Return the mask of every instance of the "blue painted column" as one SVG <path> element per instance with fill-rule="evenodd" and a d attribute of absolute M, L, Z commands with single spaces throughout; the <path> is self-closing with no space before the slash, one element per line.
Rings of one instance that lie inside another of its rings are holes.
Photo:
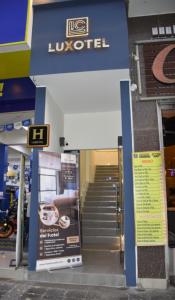
<path fill-rule="evenodd" d="M 35 271 L 36 267 L 37 254 L 38 244 L 38 192 L 39 188 L 38 183 L 38 151 L 42 151 L 42 148 L 33 149 L 32 166 L 32 182 L 31 193 L 30 214 L 29 235 L 29 270 L 31 271 Z M 45 106 L 46 88 L 37 88 L 36 90 L 35 107 L 35 123 L 36 125 L 40 125 L 44 124 L 45 114 Z"/>
<path fill-rule="evenodd" d="M 136 266 L 135 243 L 135 233 L 134 212 L 134 208 L 133 185 L 132 160 L 132 128 L 131 113 L 130 98 L 129 81 L 121 81 L 120 85 L 121 93 L 121 100 L 122 122 L 122 128 L 123 150 L 123 164 L 124 182 L 123 186 L 124 190 L 124 223 L 125 245 L 125 268 L 126 282 L 127 286 L 136 286 Z"/>
<path fill-rule="evenodd" d="M 6 183 L 4 179 L 4 174 L 7 173 L 8 167 L 8 146 L 3 144 L 0 144 L 0 192 L 3 193 L 3 197 L 5 197 L 6 187 Z M 1 209 L 3 205 L 4 206 L 2 202 L 0 202 L 0 207 Z M 3 201 L 2 199 L 1 201 Z"/>

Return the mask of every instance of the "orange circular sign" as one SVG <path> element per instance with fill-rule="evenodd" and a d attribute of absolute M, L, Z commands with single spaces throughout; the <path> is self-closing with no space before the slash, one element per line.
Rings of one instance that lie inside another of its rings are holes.
<path fill-rule="evenodd" d="M 167 57 L 172 50 L 175 49 L 175 44 L 171 44 L 173 45 L 170 45 L 161 50 L 154 60 L 152 67 L 152 71 L 156 79 L 164 83 L 171 84 L 175 83 L 175 79 L 167 77 L 164 73 L 164 64 Z"/>

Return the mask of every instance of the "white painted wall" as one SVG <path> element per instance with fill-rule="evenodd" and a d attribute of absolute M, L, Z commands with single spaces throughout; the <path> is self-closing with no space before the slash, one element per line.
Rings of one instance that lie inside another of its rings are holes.
<path fill-rule="evenodd" d="M 19 145 L 15 146 L 9 146 L 10 150 L 11 149 L 13 150 L 8 152 L 10 152 L 10 157 L 15 157 L 16 159 L 16 154 L 19 158 L 21 153 L 28 155 L 29 156 L 30 156 L 32 152 L 31 150 L 32 150 L 31 148 L 27 148 L 27 146 L 25 145 Z M 14 149 L 15 151 L 12 153 L 12 152 Z"/>
<path fill-rule="evenodd" d="M 96 150 L 98 151 L 94 151 L 94 162 L 95 166 L 98 165 L 118 165 L 118 150 Z"/>
<path fill-rule="evenodd" d="M 81 150 L 80 153 L 80 173 L 82 176 L 82 182 L 94 182 L 95 170 L 95 151 L 87 150 Z M 81 177 L 80 180 L 81 182 Z"/>
<path fill-rule="evenodd" d="M 94 182 L 95 170 L 95 166 L 94 159 L 95 151 L 85 150 L 81 150 L 80 153 L 80 196 L 81 208 L 83 207 L 85 199 L 86 192 L 88 187 L 88 185 L 90 182 Z"/>
<path fill-rule="evenodd" d="M 129 17 L 133 17 L 146 16 L 153 15 L 166 14 L 175 13 L 175 0 L 133 0 L 129 0 L 129 14 L 128 12 Z"/>
<path fill-rule="evenodd" d="M 62 152 L 63 149 L 60 147 L 59 142 L 59 138 L 64 136 L 64 116 L 61 110 L 51 96 L 48 90 L 46 90 L 46 95 L 45 114 L 45 124 L 50 124 L 50 145 L 48 148 L 44 148 L 45 151 L 58 152 Z"/>
<path fill-rule="evenodd" d="M 80 153 L 80 183 L 81 191 L 82 191 L 87 188 L 86 187 L 89 182 L 94 182 L 95 171 L 97 165 L 118 165 L 118 152 L 117 148 L 116 150 L 108 149 L 110 150 L 81 150 Z"/>
<path fill-rule="evenodd" d="M 121 124 L 121 111 L 113 111 L 111 112 L 90 113 L 74 114 L 65 114 L 64 131 L 64 135 L 69 145 L 64 149 L 104 149 L 117 148 L 118 144 L 117 143 L 117 138 L 122 135 Z"/>

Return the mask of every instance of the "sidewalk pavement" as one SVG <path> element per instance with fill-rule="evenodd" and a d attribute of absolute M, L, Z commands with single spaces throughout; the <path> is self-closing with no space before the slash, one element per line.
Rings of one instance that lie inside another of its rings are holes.
<path fill-rule="evenodd" d="M 12 300 L 16 300 L 20 299 L 27 300 L 39 299 L 58 300 L 175 300 L 175 287 L 170 287 L 166 290 L 148 290 L 132 288 L 120 288 L 100 287 L 90 286 L 54 284 L 46 283 L 39 283 L 28 281 L 15 281 L 7 279 L 0 279 L 0 299 L 5 300 L 9 299 Z"/>

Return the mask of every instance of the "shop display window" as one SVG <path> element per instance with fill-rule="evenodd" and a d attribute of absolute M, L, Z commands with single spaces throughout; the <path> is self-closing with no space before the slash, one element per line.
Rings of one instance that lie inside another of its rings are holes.
<path fill-rule="evenodd" d="M 166 111 L 162 111 L 163 135 L 164 148 L 165 168 L 166 187 L 167 203 L 167 207 L 168 227 L 168 231 L 169 247 L 174 248 L 175 248 L 175 110 L 164 110 Z"/>

